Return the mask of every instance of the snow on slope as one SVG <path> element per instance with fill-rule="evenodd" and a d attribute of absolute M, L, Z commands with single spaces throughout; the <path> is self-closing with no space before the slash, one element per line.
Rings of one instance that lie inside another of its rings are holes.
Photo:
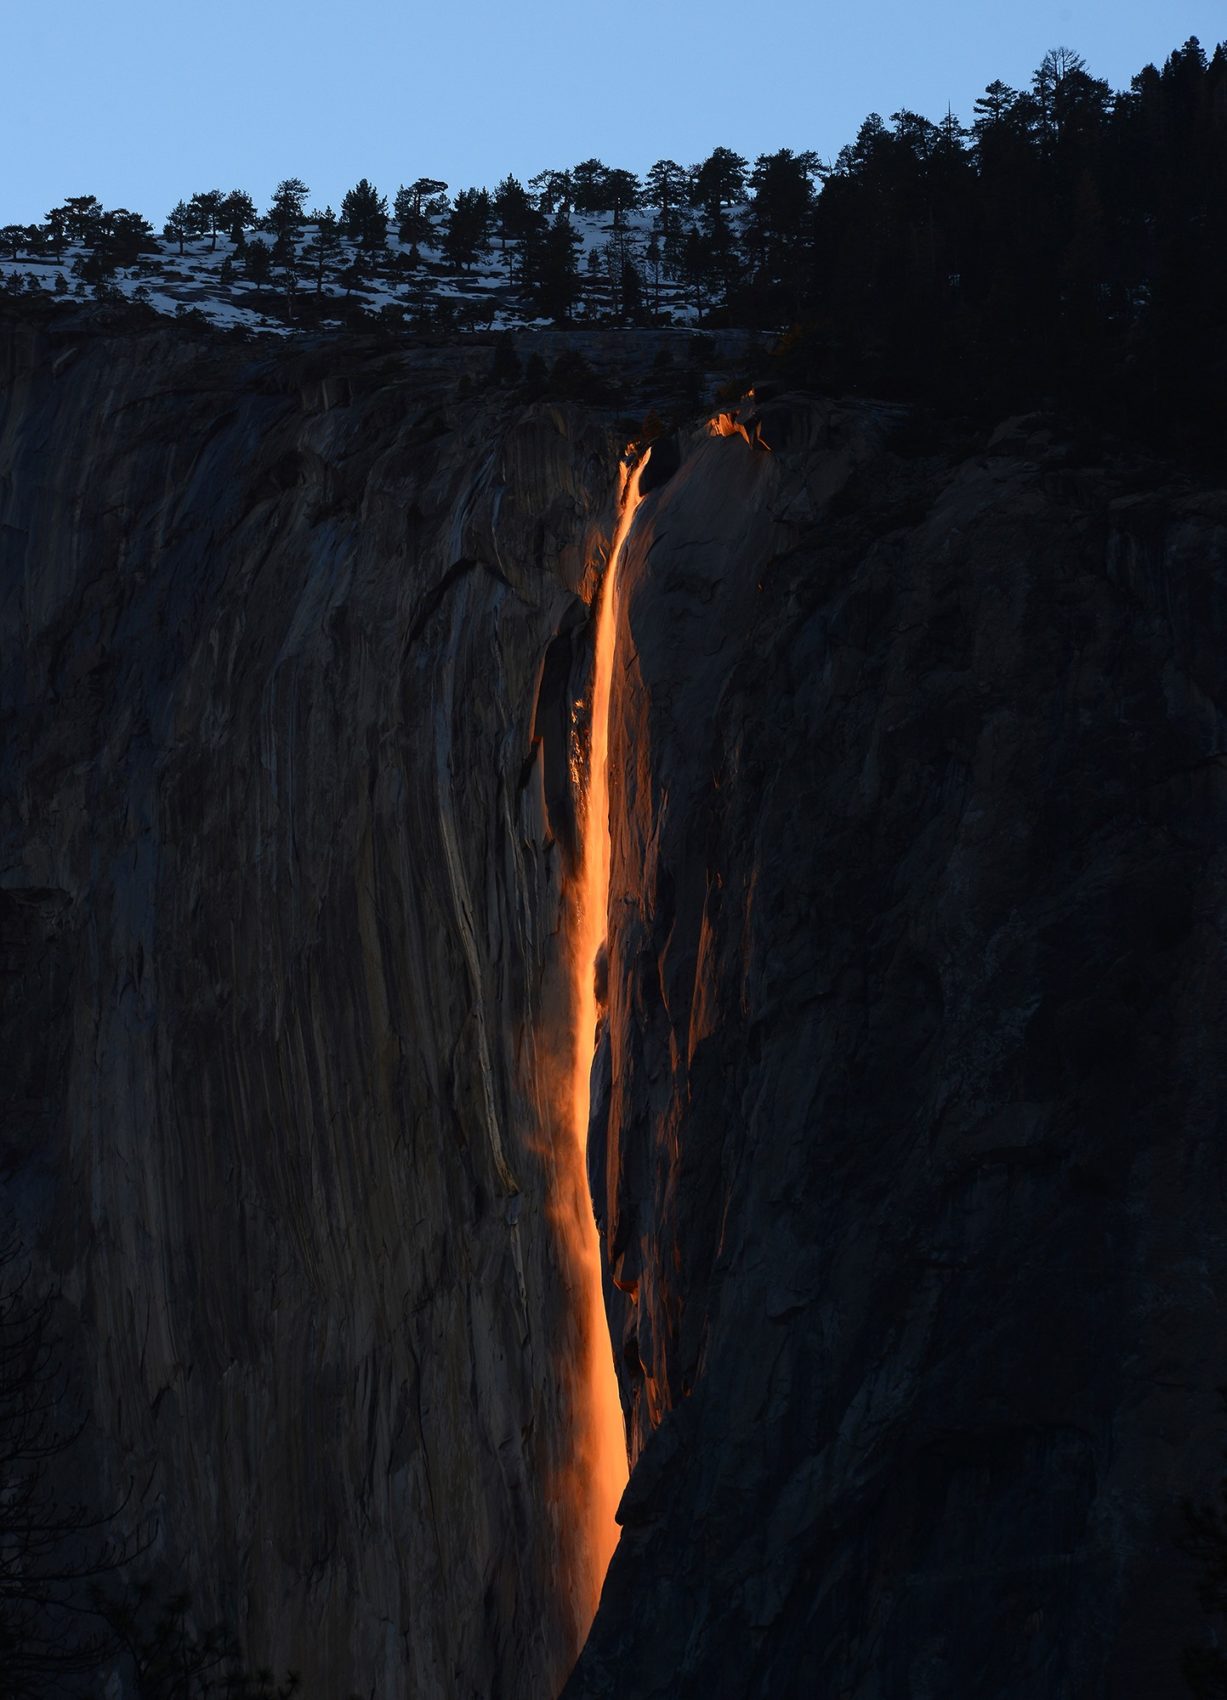
<path fill-rule="evenodd" d="M 161 238 L 159 251 L 115 272 L 100 289 L 172 316 L 195 311 L 213 325 L 284 335 L 303 328 L 334 328 L 352 322 L 359 312 L 396 319 L 435 303 L 451 303 L 459 325 L 497 329 L 547 324 L 532 315 L 518 296 L 498 238 L 467 270 L 449 263 L 440 249 L 422 246 L 417 271 L 407 265 L 408 246 L 389 236 L 386 253 L 359 282 L 340 280 L 356 255 L 354 245 L 346 240 L 318 290 L 309 250 L 317 231 L 308 223 L 298 244 L 300 264 L 295 300 L 290 303 L 279 280 L 257 286 L 245 274 L 242 253 L 224 236 L 188 240 L 181 255 L 176 240 Z M 573 215 L 581 293 L 574 315 L 576 323 L 609 323 L 609 288 L 599 260 L 613 232 L 609 215 Z M 57 292 L 57 276 L 64 280 L 57 298 L 69 301 L 100 292 L 75 274 L 89 254 L 82 247 L 66 246 L 59 261 L 47 256 L 0 260 L 0 290 Z M 677 281 L 661 273 L 643 280 L 645 300 L 656 308 L 661 323 L 695 324 L 698 315 Z M 624 215 L 624 227 L 644 269 L 642 255 L 652 235 L 653 214 L 645 209 Z M 257 232 L 247 237 L 248 248 L 259 242 L 271 248 L 271 238 Z"/>

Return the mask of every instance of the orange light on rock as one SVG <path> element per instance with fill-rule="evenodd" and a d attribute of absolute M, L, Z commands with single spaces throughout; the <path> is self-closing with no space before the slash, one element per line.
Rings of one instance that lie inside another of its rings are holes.
<path fill-rule="evenodd" d="M 707 420 L 707 431 L 709 436 L 725 438 L 740 436 L 751 448 L 771 452 L 770 446 L 762 435 L 761 420 L 755 415 L 750 415 L 747 423 L 743 422 L 736 411 L 722 411 Z M 753 397 L 753 391 L 749 391 L 748 396 Z"/>
<path fill-rule="evenodd" d="M 577 799 L 582 838 L 582 865 L 578 877 L 570 933 L 573 1002 L 571 1120 L 584 1177 L 590 1108 L 590 1081 L 598 1015 L 596 965 L 606 940 L 611 850 L 608 779 L 609 720 L 617 615 L 617 584 L 620 559 L 640 500 L 640 480 L 651 450 L 631 469 L 621 466 L 618 521 L 598 595 L 591 694 L 591 734 L 585 795 Z M 585 1185 L 582 1208 L 575 1212 L 577 1241 L 571 1249 L 587 1308 L 584 1420 L 586 1432 L 576 1438 L 582 1470 L 576 1474 L 586 1499 L 587 1546 L 591 1573 L 590 1621 L 598 1603 L 604 1576 L 619 1535 L 615 1513 L 628 1476 L 625 1430 L 602 1294 L 599 1236 Z"/>

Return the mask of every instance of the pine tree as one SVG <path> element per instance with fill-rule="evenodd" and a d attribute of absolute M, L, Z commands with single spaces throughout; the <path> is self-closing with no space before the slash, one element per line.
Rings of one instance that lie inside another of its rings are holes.
<path fill-rule="evenodd" d="M 536 193 L 538 211 L 551 218 L 560 207 L 569 212 L 574 196 L 571 174 L 564 171 L 546 170 L 537 174 L 529 180 L 528 188 Z"/>
<path fill-rule="evenodd" d="M 840 149 L 829 175 L 833 177 L 860 178 L 867 176 L 890 150 L 890 137 L 881 115 L 875 111 L 869 113 L 859 128 L 854 142 L 845 144 Z"/>
<path fill-rule="evenodd" d="M 812 180 L 820 165 L 814 152 L 795 154 L 787 148 L 757 158 L 749 182 L 753 195 L 745 238 L 755 265 L 755 282 L 767 312 L 777 318 L 796 319 L 800 314 L 805 283 L 804 251 L 812 235 L 811 219 L 814 197 Z M 727 257 L 728 243 L 720 243 L 712 230 L 713 258 L 727 285 L 733 272 Z"/>
<path fill-rule="evenodd" d="M 576 254 L 579 241 L 565 209 L 560 205 L 543 233 L 531 241 L 526 258 L 526 283 L 530 302 L 538 313 L 563 323 L 569 319 L 579 292 L 579 278 Z"/>
<path fill-rule="evenodd" d="M 606 210 L 612 213 L 614 229 L 621 229 L 626 213 L 635 209 L 642 203 L 642 187 L 635 173 L 619 168 L 611 168 L 607 174 L 605 184 Z"/>
<path fill-rule="evenodd" d="M 66 207 L 57 207 L 49 210 L 42 228 L 43 238 L 50 248 L 57 263 L 62 259 L 63 248 L 68 240 L 68 231 L 69 215 Z"/>
<path fill-rule="evenodd" d="M 413 200 L 411 190 L 402 184 L 397 189 L 393 198 L 392 209 L 392 217 L 397 229 L 397 238 L 401 243 L 412 240 L 411 227 Z"/>
<path fill-rule="evenodd" d="M 690 228 L 682 239 L 676 262 L 678 275 L 685 285 L 698 322 L 702 324 L 711 289 L 712 268 L 710 244 L 697 229 Z"/>
<path fill-rule="evenodd" d="M 348 263 L 340 273 L 340 280 L 344 285 L 347 299 L 354 290 L 360 289 L 368 281 L 370 270 L 370 256 L 360 248 L 356 248 L 352 252 Z"/>
<path fill-rule="evenodd" d="M 67 197 L 61 209 L 64 215 L 67 234 L 70 240 L 81 245 L 88 245 L 92 240 L 103 210 L 101 204 L 95 196 Z"/>
<path fill-rule="evenodd" d="M 584 214 L 593 214 L 608 210 L 608 198 L 607 193 L 609 170 L 599 159 L 590 158 L 573 167 L 569 174 L 572 190 L 572 197 L 575 210 Z"/>
<path fill-rule="evenodd" d="M 487 247 L 491 210 L 490 198 L 486 190 L 470 188 L 458 192 L 443 238 L 443 249 L 451 261 L 467 269 L 477 255 Z"/>
<path fill-rule="evenodd" d="M 594 319 L 604 316 L 609 296 L 609 278 L 600 250 L 594 246 L 588 250 L 585 261 L 586 276 L 582 289 L 584 317 Z"/>
<path fill-rule="evenodd" d="M 644 253 L 644 261 L 647 280 L 652 293 L 652 313 L 654 318 L 658 318 L 660 313 L 660 291 L 664 267 L 664 255 L 658 235 L 655 230 L 651 234 Z"/>
<path fill-rule="evenodd" d="M 657 223 L 662 234 L 670 235 L 675 227 L 679 208 L 687 198 L 689 186 L 689 173 L 672 159 L 661 159 L 656 162 L 647 173 L 644 199 L 648 205 L 656 207 L 658 215 Z"/>
<path fill-rule="evenodd" d="M 388 202 L 367 179 L 363 178 L 343 197 L 340 218 L 340 228 L 349 238 L 368 250 L 378 250 L 386 247 L 388 220 Z"/>
<path fill-rule="evenodd" d="M 1112 92 L 1106 81 L 1091 77 L 1085 70 L 1073 69 L 1064 75 L 1055 88 L 1052 106 L 1052 121 L 1055 147 L 1067 154 L 1072 150 L 1087 154 L 1095 150 L 1104 132 L 1112 104 Z M 1075 168 L 1072 161 L 1067 160 L 1065 169 Z"/>
<path fill-rule="evenodd" d="M 342 251 L 337 217 L 329 205 L 322 211 L 312 211 L 311 219 L 315 227 L 314 239 L 307 244 L 304 256 L 315 268 L 317 296 L 321 294 L 326 270 Z"/>
<path fill-rule="evenodd" d="M 400 186 L 394 199 L 394 216 L 397 223 L 399 240 L 403 243 L 434 245 L 434 231 L 431 221 L 432 209 L 446 192 L 448 185 L 442 180 L 422 176 L 408 187 Z"/>
<path fill-rule="evenodd" d="M 293 318 L 298 288 L 299 277 L 297 252 L 293 242 L 287 239 L 275 245 L 273 253 L 274 260 L 279 263 L 281 272 L 280 283 L 284 296 L 286 317 Z"/>
<path fill-rule="evenodd" d="M 291 178 L 282 181 L 277 185 L 266 221 L 268 228 L 280 240 L 294 242 L 300 234 L 308 188 L 300 179 Z"/>
<path fill-rule="evenodd" d="M 492 203 L 497 233 L 500 240 L 503 257 L 508 268 L 509 280 L 514 282 L 513 254 L 523 246 L 535 228 L 539 228 L 541 216 L 533 207 L 527 192 L 515 177 L 509 176 L 498 185 Z M 513 245 L 512 254 L 507 253 L 509 241 Z"/>
<path fill-rule="evenodd" d="M 632 321 L 642 306 L 642 282 L 638 268 L 640 257 L 640 242 L 623 228 L 612 231 L 600 252 L 602 267 L 608 280 L 610 298 L 614 315 L 621 322 Z"/>
<path fill-rule="evenodd" d="M 220 211 L 221 222 L 236 247 L 244 242 L 246 229 L 255 228 L 258 222 L 258 213 L 252 197 L 245 191 L 234 189 L 225 196 Z"/>
<path fill-rule="evenodd" d="M 158 251 L 153 228 L 141 215 L 120 207 L 106 212 L 100 222 L 95 252 L 105 257 L 110 268 L 134 265 L 143 252 Z"/>
<path fill-rule="evenodd" d="M 429 279 L 419 265 L 411 272 L 406 289 L 406 307 L 412 322 L 419 327 L 424 327 L 429 319 L 432 303 L 432 296 Z"/>
<path fill-rule="evenodd" d="M 188 203 L 182 200 L 175 204 L 167 218 L 163 232 L 167 239 L 177 241 L 180 255 L 184 255 L 186 238 L 196 233 L 197 227 L 195 217 Z"/>
<path fill-rule="evenodd" d="M 691 172 L 690 192 L 692 205 L 702 208 L 733 205 L 745 198 L 747 160 L 726 147 L 716 147 L 708 157 Z"/>
<path fill-rule="evenodd" d="M 246 246 L 244 253 L 244 269 L 246 277 L 257 286 L 267 283 L 272 271 L 272 255 L 266 243 L 260 240 L 254 240 Z"/>
<path fill-rule="evenodd" d="M 986 86 L 985 93 L 974 102 L 974 110 L 977 116 L 973 124 L 973 131 L 978 135 L 1005 122 L 1019 99 L 1019 92 L 998 79 Z"/>
<path fill-rule="evenodd" d="M 1057 105 L 1062 85 L 1066 78 L 1076 72 L 1086 72 L 1086 63 L 1080 54 L 1064 45 L 1047 50 L 1032 79 L 1033 93 L 1038 106 L 1041 133 L 1048 138 L 1054 137 L 1057 127 Z"/>
<path fill-rule="evenodd" d="M 210 235 L 210 251 L 216 251 L 217 237 L 223 222 L 222 209 L 226 198 L 220 188 L 193 194 L 189 204 L 195 223 L 196 233 Z"/>

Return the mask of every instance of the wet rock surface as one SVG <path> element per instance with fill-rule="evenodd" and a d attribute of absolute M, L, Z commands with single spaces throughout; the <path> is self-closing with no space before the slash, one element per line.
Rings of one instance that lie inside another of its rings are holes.
<path fill-rule="evenodd" d="M 615 708 L 609 1025 L 599 1061 L 595 1169 L 603 1174 L 615 1336 L 637 1459 L 622 1511 L 625 1533 L 568 1700 L 591 1696 L 1085 1697 L 1178 1694 L 1180 1647 L 1203 1634 L 1180 1538 L 1179 1495 L 1206 1491 L 1220 1472 L 1223 1286 L 1223 972 L 1227 494 L 1196 489 L 1155 466 L 1073 445 L 1050 420 L 1011 421 L 985 453 L 934 459 L 893 452 L 889 412 L 776 399 L 742 430 L 693 443 L 674 477 L 644 504 L 625 565 Z"/>
<path fill-rule="evenodd" d="M 79 1320 L 78 1356 L 98 1421 L 92 1435 L 103 1505 L 146 1480 L 160 1534 L 140 1568 L 238 1631 L 251 1659 L 301 1671 L 310 1694 L 539 1696 L 557 1691 L 579 1645 L 569 1595 L 575 1517 L 557 1487 L 570 1447 L 571 1308 L 547 1209 L 553 1186 L 555 1036 L 567 1032 L 555 967 L 563 869 L 544 794 L 564 730 L 536 706 L 545 655 L 586 613 L 575 592 L 611 502 L 611 449 L 603 423 L 572 408 L 456 398 L 475 360 L 459 352 L 361 347 L 290 356 L 93 317 L 71 326 L 10 327 L 5 343 L 0 509 L 4 739 L 0 788 L 0 1092 L 5 1201 Z"/>
<path fill-rule="evenodd" d="M 1177 1694 L 1179 1649 L 1200 1631 L 1176 1505 L 1218 1477 L 1225 1264 L 1222 1154 L 1227 496 L 1038 418 L 1007 422 L 991 441 L 917 445 L 896 409 L 767 394 L 661 457 L 626 553 L 611 749 L 613 857 L 607 1022 L 595 1064 L 592 1182 L 607 1245 L 607 1296 L 635 1463 L 603 1605 L 566 1696 L 1069 1700 Z M 610 520 L 613 439 L 603 414 L 481 390 L 488 351 L 319 346 L 275 352 L 94 317 L 1 327 L 0 413 L 0 1153 L 5 1197 L 76 1318 L 101 1484 L 151 1479 L 161 1564 L 271 1664 L 300 1668 L 312 1693 L 543 1699 L 563 1685 L 574 1650 L 565 1469 L 573 1324 L 549 1217 L 557 1047 L 567 1028 L 557 949 L 567 849 L 569 699 L 584 666 L 583 572 Z"/>

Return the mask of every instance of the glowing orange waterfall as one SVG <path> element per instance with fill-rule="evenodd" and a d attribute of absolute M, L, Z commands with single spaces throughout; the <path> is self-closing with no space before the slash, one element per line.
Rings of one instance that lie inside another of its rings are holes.
<path fill-rule="evenodd" d="M 586 1342 L 584 1434 L 579 1438 L 581 1491 L 586 1498 L 591 1591 L 587 1623 L 595 1613 L 604 1576 L 619 1534 L 614 1515 L 628 1476 L 624 1427 L 602 1293 L 599 1240 L 586 1185 L 586 1153 L 590 1107 L 590 1079 L 598 1015 L 595 985 L 595 962 L 606 938 L 611 849 L 609 825 L 608 760 L 609 717 L 617 615 L 618 564 L 640 499 L 639 486 L 650 449 L 633 469 L 620 467 L 619 516 L 600 590 L 595 629 L 590 746 L 586 794 L 581 807 L 582 859 L 571 929 L 574 1022 L 571 1121 L 585 1183 L 577 1213 L 580 1244 L 572 1248 L 582 1289 Z"/>

